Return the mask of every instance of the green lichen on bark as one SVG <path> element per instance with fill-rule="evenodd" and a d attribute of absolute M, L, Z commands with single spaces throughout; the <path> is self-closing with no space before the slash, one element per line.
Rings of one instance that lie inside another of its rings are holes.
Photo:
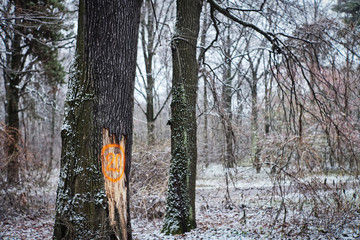
<path fill-rule="evenodd" d="M 91 78 L 85 75 L 82 51 L 78 46 L 73 74 L 69 81 L 69 90 L 66 103 L 66 116 L 62 131 L 62 148 L 61 171 L 57 195 L 56 218 L 54 232 L 54 239 L 80 239 L 84 236 L 88 236 L 93 239 L 97 239 L 104 234 L 99 226 L 103 225 L 106 229 L 106 196 L 103 189 L 104 183 L 101 172 L 101 165 L 98 159 L 99 151 L 100 146 L 95 148 L 100 138 L 93 135 L 94 121 L 93 109 L 95 101 Z"/>
<path fill-rule="evenodd" d="M 180 234 L 192 228 L 190 218 L 189 178 L 189 161 L 190 163 L 188 144 L 188 108 L 187 100 L 183 83 L 178 83 L 173 86 L 173 93 L 172 91 L 173 99 L 171 104 L 173 110 L 171 122 L 172 137 L 171 141 L 172 155 L 169 178 L 168 189 L 166 214 L 162 231 L 166 234 Z"/>
<path fill-rule="evenodd" d="M 172 41 L 172 55 L 173 69 L 171 113 L 171 149 L 172 155 L 169 178 L 166 213 L 162 230 L 165 234 L 180 234 L 191 230 L 196 227 L 195 208 L 195 193 L 196 173 L 197 151 L 196 101 L 198 80 L 198 63 L 196 57 L 196 47 L 199 30 L 199 20 L 202 1 L 185 0 L 187 1 L 177 1 L 177 19 L 175 29 L 175 34 Z"/>

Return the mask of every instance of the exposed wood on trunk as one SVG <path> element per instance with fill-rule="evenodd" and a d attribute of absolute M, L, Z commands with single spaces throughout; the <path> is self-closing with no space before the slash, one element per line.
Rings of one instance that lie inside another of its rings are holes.
<path fill-rule="evenodd" d="M 103 145 L 103 150 L 101 156 L 105 185 L 105 190 L 108 201 L 108 205 L 110 224 L 113 229 L 118 239 L 128 239 L 127 231 L 126 230 L 129 219 L 127 217 L 127 205 L 128 195 L 127 187 L 125 183 L 127 177 L 124 177 L 125 171 L 126 156 L 125 155 L 125 136 L 121 137 L 120 144 L 115 134 L 110 135 L 108 129 L 103 129 L 102 139 Z"/>
<path fill-rule="evenodd" d="M 67 102 L 68 109 L 62 133 L 62 153 L 60 178 L 57 196 L 56 216 L 54 232 L 54 239 L 132 239 L 129 203 L 129 176 L 131 161 L 134 97 L 134 88 L 136 64 L 138 31 L 140 16 L 141 1 L 123 1 L 81 0 L 79 7 L 79 16 L 75 71 L 69 82 L 69 92 Z"/>

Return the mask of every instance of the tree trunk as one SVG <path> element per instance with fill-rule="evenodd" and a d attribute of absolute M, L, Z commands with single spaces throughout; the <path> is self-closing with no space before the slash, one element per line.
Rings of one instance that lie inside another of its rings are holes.
<path fill-rule="evenodd" d="M 166 214 L 162 231 L 167 234 L 178 234 L 186 232 L 196 227 L 195 214 L 195 193 L 196 171 L 197 152 L 196 121 L 196 100 L 198 80 L 198 63 L 196 57 L 196 47 L 199 30 L 201 7 L 202 0 L 178 0 L 176 17 L 175 34 L 172 41 L 173 83 L 171 109 L 172 116 L 170 121 L 171 127 L 171 149 L 172 155 L 168 188 Z"/>
<path fill-rule="evenodd" d="M 155 38 L 154 28 L 153 9 L 150 0 L 146 0 L 143 10 L 143 15 L 141 27 L 141 42 L 143 50 L 143 54 L 144 58 L 146 75 L 146 108 L 147 130 L 147 141 L 149 145 L 153 145 L 155 140 L 155 135 L 154 130 L 155 130 L 154 107 L 154 86 L 155 82 L 152 74 L 153 66 L 152 67 L 154 52 L 154 36 Z M 148 38 L 146 42 L 145 36 L 146 31 Z"/>
<path fill-rule="evenodd" d="M 253 163 L 257 173 L 260 173 L 261 168 L 259 156 L 260 150 L 259 152 L 258 143 L 258 119 L 257 98 L 257 81 L 256 77 L 257 76 L 253 77 L 253 82 L 251 92 L 252 98 L 251 119 L 251 154 Z"/>
<path fill-rule="evenodd" d="M 225 166 L 228 168 L 233 168 L 235 165 L 235 159 L 233 149 L 233 141 L 232 118 L 232 87 L 231 64 L 231 54 L 230 50 L 231 46 L 230 35 L 230 27 L 227 30 L 226 42 L 225 47 L 224 53 L 225 51 L 224 58 L 225 65 L 224 74 L 224 82 L 222 90 L 222 106 L 223 116 L 222 120 L 224 128 L 225 136 Z"/>
<path fill-rule="evenodd" d="M 133 97 L 135 74 L 138 28 L 139 24 L 141 1 L 124 1 L 80 0 L 79 7 L 79 16 L 75 71 L 74 76 L 70 78 L 66 117 L 62 132 L 62 153 L 60 179 L 57 194 L 55 227 L 54 228 L 54 239 L 132 239 L 131 230 L 129 204 L 129 176 L 131 160 L 132 134 Z"/>
<path fill-rule="evenodd" d="M 147 141 L 150 146 L 155 144 L 155 121 L 162 111 L 169 98 L 169 95 L 156 113 L 155 111 L 155 103 L 154 103 L 156 94 L 155 83 L 155 78 L 153 72 L 153 61 L 158 48 L 161 44 L 161 39 L 164 33 L 164 28 L 162 23 L 167 21 L 167 20 L 171 15 L 168 10 L 171 9 L 171 3 L 164 1 L 161 6 L 150 0 L 145 0 L 141 18 L 140 38 L 142 47 L 145 66 L 146 77 L 142 77 L 146 92 L 142 95 L 145 97 L 146 105 L 146 112 L 144 111 L 147 121 Z M 155 13 L 157 9 L 161 9 L 158 13 L 161 20 L 157 19 Z"/>
<path fill-rule="evenodd" d="M 20 75 L 22 63 L 21 62 L 22 58 L 21 51 L 21 37 L 19 33 L 18 34 L 19 28 L 18 24 L 20 20 L 16 19 L 15 24 L 16 33 L 15 31 L 13 37 L 11 40 L 11 55 L 7 60 L 8 67 L 4 71 L 5 84 L 6 94 L 6 108 L 5 121 L 7 128 L 8 135 L 7 154 L 8 159 L 7 172 L 7 180 L 9 184 L 14 184 L 19 182 L 19 171 L 20 169 L 18 144 L 19 140 L 19 129 L 20 125 L 19 120 L 19 85 L 21 81 L 21 77 Z M 17 14 L 17 10 L 15 10 L 15 14 Z"/>
<path fill-rule="evenodd" d="M 153 94 L 154 88 L 154 81 L 153 77 L 148 75 L 148 72 L 147 75 L 147 82 L 148 84 L 146 88 L 147 97 L 146 95 L 147 100 L 146 105 L 147 111 L 146 109 L 147 127 L 147 139 L 148 145 L 154 145 L 155 139 L 155 128 L 154 109 L 154 92 Z M 149 68 L 152 69 L 152 67 Z"/>
<path fill-rule="evenodd" d="M 248 82 L 251 89 L 251 104 L 252 102 L 251 111 L 251 157 L 252 161 L 257 173 L 260 173 L 261 168 L 260 161 L 260 150 L 258 144 L 258 106 L 257 102 L 258 88 L 257 90 L 259 80 L 258 73 L 259 68 L 261 61 L 263 57 L 264 51 L 260 51 L 258 55 L 257 54 L 257 59 L 253 59 L 249 53 L 248 58 L 251 71 L 251 77 L 247 79 Z"/>
<path fill-rule="evenodd" d="M 54 105 L 50 106 L 52 107 L 51 112 L 51 128 L 50 133 L 51 133 L 50 137 L 49 152 L 49 159 L 47 165 L 48 165 L 47 170 L 47 177 L 50 177 L 51 173 L 51 172 L 53 169 L 54 160 L 55 156 L 54 151 L 56 147 L 55 145 L 56 131 L 56 111 L 57 93 L 57 89 L 55 85 L 52 90 L 52 99 L 53 97 L 52 101 Z"/>
<path fill-rule="evenodd" d="M 6 116 L 5 120 L 6 124 L 6 130 L 8 135 L 7 152 L 8 161 L 7 168 L 7 180 L 8 184 L 14 184 L 19 183 L 19 169 L 20 169 L 18 144 L 19 140 L 19 118 L 18 114 L 19 110 L 19 104 L 18 77 L 10 78 L 6 81 L 9 85 L 6 86 Z"/>
<path fill-rule="evenodd" d="M 208 123 L 207 108 L 208 104 L 207 93 L 207 81 L 205 76 L 204 79 L 204 87 L 203 85 L 204 91 L 203 95 L 204 99 L 204 152 L 205 166 L 208 167 L 210 163 L 209 158 L 209 151 L 208 128 Z"/>
<path fill-rule="evenodd" d="M 208 106 L 207 91 L 207 76 L 205 72 L 203 75 L 202 73 L 203 81 L 203 97 L 204 101 L 203 105 L 204 117 L 204 127 L 203 131 L 204 137 L 204 157 L 205 167 L 209 167 L 209 162 L 208 135 L 208 117 L 207 110 Z M 198 63 L 199 67 L 202 66 L 202 62 L 205 62 L 206 35 L 208 28 L 209 23 L 208 22 L 208 18 L 204 16 L 202 23 L 202 27 L 200 39 L 201 50 L 198 59 Z M 207 3 L 204 3 L 204 8 L 203 12 L 206 13 L 207 11 Z"/>
<path fill-rule="evenodd" d="M 267 136 L 270 132 L 271 124 L 271 104 L 272 86 L 272 81 L 273 77 L 271 76 L 269 81 L 267 77 L 265 77 L 265 85 L 264 83 L 265 91 L 264 95 L 265 101 L 265 114 L 264 119 L 265 127 L 264 125 L 265 133 Z M 265 76 L 267 76 L 266 74 Z"/>

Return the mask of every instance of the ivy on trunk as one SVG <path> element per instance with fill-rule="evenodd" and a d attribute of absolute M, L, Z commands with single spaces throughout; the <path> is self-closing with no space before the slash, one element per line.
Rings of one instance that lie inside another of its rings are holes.
<path fill-rule="evenodd" d="M 162 231 L 167 234 L 178 234 L 186 232 L 196 227 L 195 210 L 195 194 L 196 172 L 197 150 L 197 140 L 196 133 L 197 129 L 196 116 L 196 103 L 198 80 L 198 63 L 196 57 L 196 48 L 200 22 L 200 16 L 202 4 L 202 0 L 177 0 L 177 7 L 175 31 L 172 41 L 172 55 L 173 69 L 171 113 L 171 152 L 172 156 L 170 170 L 168 189 L 166 214 Z"/>

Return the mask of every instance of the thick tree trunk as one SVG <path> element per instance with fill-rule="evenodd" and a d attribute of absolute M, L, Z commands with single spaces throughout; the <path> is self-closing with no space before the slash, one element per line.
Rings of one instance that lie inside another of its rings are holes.
<path fill-rule="evenodd" d="M 168 189 L 166 214 L 162 231 L 168 234 L 178 234 L 186 232 L 196 227 L 195 212 L 195 193 L 196 171 L 197 152 L 196 121 L 196 103 L 198 79 L 198 63 L 196 57 L 196 47 L 199 30 L 199 21 L 202 4 L 202 0 L 177 0 L 177 8 L 175 32 L 172 42 L 173 77 L 172 101 L 171 106 L 172 116 L 170 121 L 171 127 L 171 147 L 172 155 Z"/>
<path fill-rule="evenodd" d="M 69 84 L 66 119 L 62 131 L 62 153 L 60 178 L 57 195 L 56 216 L 54 231 L 54 239 L 131 239 L 131 232 L 129 202 L 129 176 L 131 160 L 132 134 L 133 95 L 135 74 L 138 29 L 140 14 L 141 1 L 126 1 L 80 0 L 76 64 L 75 73 Z"/>

